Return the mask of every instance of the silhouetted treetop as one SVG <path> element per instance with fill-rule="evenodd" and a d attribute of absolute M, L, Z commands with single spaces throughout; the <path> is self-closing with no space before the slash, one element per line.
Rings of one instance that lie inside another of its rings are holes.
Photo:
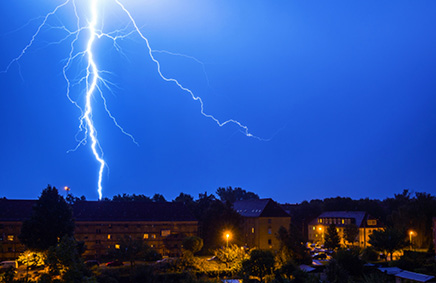
<path fill-rule="evenodd" d="M 248 192 L 244 190 L 239 187 L 234 188 L 234 189 L 230 186 L 226 188 L 221 187 L 217 189 L 216 194 L 220 197 L 221 201 L 226 202 L 233 203 L 236 202 L 234 201 L 259 199 L 258 195 L 252 192 Z"/>

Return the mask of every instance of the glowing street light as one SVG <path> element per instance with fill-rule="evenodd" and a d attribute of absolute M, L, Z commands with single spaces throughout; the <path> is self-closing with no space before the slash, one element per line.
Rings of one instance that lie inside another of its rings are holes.
<path fill-rule="evenodd" d="M 228 232 L 225 232 L 224 236 L 226 240 L 226 247 L 228 247 L 229 237 L 230 239 L 231 235 L 230 232 L 226 231 Z"/>
<path fill-rule="evenodd" d="M 416 236 L 416 232 L 415 232 L 411 230 L 410 232 L 409 230 L 409 236 L 410 246 L 410 250 L 412 250 L 412 237 L 415 236 Z"/>

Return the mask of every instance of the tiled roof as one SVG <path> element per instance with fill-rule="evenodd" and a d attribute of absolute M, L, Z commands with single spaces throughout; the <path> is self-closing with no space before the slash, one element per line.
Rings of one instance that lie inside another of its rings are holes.
<path fill-rule="evenodd" d="M 85 201 L 81 202 L 77 202 L 73 207 L 73 215 L 77 221 L 197 221 L 186 207 L 181 203 L 165 202 L 159 203 L 135 201 L 131 202 L 127 201 L 126 202 L 122 201 L 118 202 L 114 201 Z"/>
<path fill-rule="evenodd" d="M 139 201 L 135 202 L 96 201 L 80 201 L 73 205 L 73 216 L 76 221 L 196 221 L 191 212 L 181 203 L 164 202 L 166 203 L 142 202 Z M 36 200 L 0 200 L 0 221 L 22 221 L 30 217 L 32 211 L 32 207 L 36 202 Z"/>
<path fill-rule="evenodd" d="M 327 211 L 329 212 L 324 212 L 316 218 L 312 220 L 309 224 L 310 225 L 316 225 L 318 224 L 317 219 L 322 218 L 346 218 L 355 219 L 355 224 L 359 227 L 363 227 L 364 221 L 365 220 L 369 217 L 370 218 L 366 212 L 362 211 Z"/>
<path fill-rule="evenodd" d="M 10 200 L 0 199 L 0 220 L 5 221 L 22 221 L 26 219 L 31 215 L 33 206 L 36 202 L 36 200 Z"/>
<path fill-rule="evenodd" d="M 234 210 L 236 210 L 241 216 L 246 217 L 290 217 L 290 215 L 285 212 L 280 206 L 271 199 L 260 199 L 258 200 L 250 200 L 236 201 L 233 205 Z"/>

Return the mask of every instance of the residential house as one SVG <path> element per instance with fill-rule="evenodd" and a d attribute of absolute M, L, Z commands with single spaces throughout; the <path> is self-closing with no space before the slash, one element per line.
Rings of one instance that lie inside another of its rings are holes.
<path fill-rule="evenodd" d="M 271 199 L 261 199 L 257 200 L 248 200 L 238 201 L 233 204 L 233 208 L 243 217 L 243 241 L 246 246 L 251 248 L 256 247 L 262 249 L 272 249 L 276 250 L 279 248 L 280 244 L 276 236 L 276 234 L 281 226 L 282 226 L 288 230 L 291 222 L 291 216 L 283 210 L 280 205 L 275 202 Z"/>
<path fill-rule="evenodd" d="M 120 248 L 119 243 L 126 237 L 135 240 L 141 240 L 162 254 L 171 256 L 180 254 L 182 240 L 187 236 L 197 235 L 198 222 L 183 204 L 170 202 L 158 203 L 137 201 L 133 202 L 99 201 L 79 201 L 73 205 L 73 215 L 75 222 L 75 238 L 80 241 L 84 241 L 86 246 L 85 257 L 90 258 L 98 258 L 104 255 L 112 248 Z M 15 259 L 24 250 L 24 246 L 19 242 L 18 238 L 21 228 L 22 221 L 30 217 L 35 200 L 0 200 L 0 259 Z"/>
<path fill-rule="evenodd" d="M 369 237 L 375 230 L 379 230 L 384 227 L 380 221 L 363 211 L 331 211 L 323 213 L 308 223 L 308 238 L 309 242 L 318 243 L 322 244 L 324 241 L 324 237 L 328 227 L 333 223 L 337 228 L 338 233 L 341 239 L 341 244 L 345 245 L 344 234 L 344 230 L 345 226 L 352 224 L 356 225 L 358 227 L 359 233 L 354 244 L 364 248 L 368 245 Z"/>

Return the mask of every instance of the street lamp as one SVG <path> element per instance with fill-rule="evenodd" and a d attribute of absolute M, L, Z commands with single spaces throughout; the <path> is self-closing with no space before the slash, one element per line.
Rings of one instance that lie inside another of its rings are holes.
<path fill-rule="evenodd" d="M 409 231 L 409 236 L 410 246 L 410 250 L 412 250 L 412 237 L 416 235 L 417 234 L 413 231 Z"/>
<path fill-rule="evenodd" d="M 226 247 L 228 247 L 229 237 L 230 239 L 231 235 L 230 232 L 226 231 L 228 232 L 225 232 L 224 236 L 226 240 Z"/>
<path fill-rule="evenodd" d="M 324 241 L 324 237 L 323 228 L 321 227 L 318 228 L 321 238 L 321 242 L 323 245 Z"/>

